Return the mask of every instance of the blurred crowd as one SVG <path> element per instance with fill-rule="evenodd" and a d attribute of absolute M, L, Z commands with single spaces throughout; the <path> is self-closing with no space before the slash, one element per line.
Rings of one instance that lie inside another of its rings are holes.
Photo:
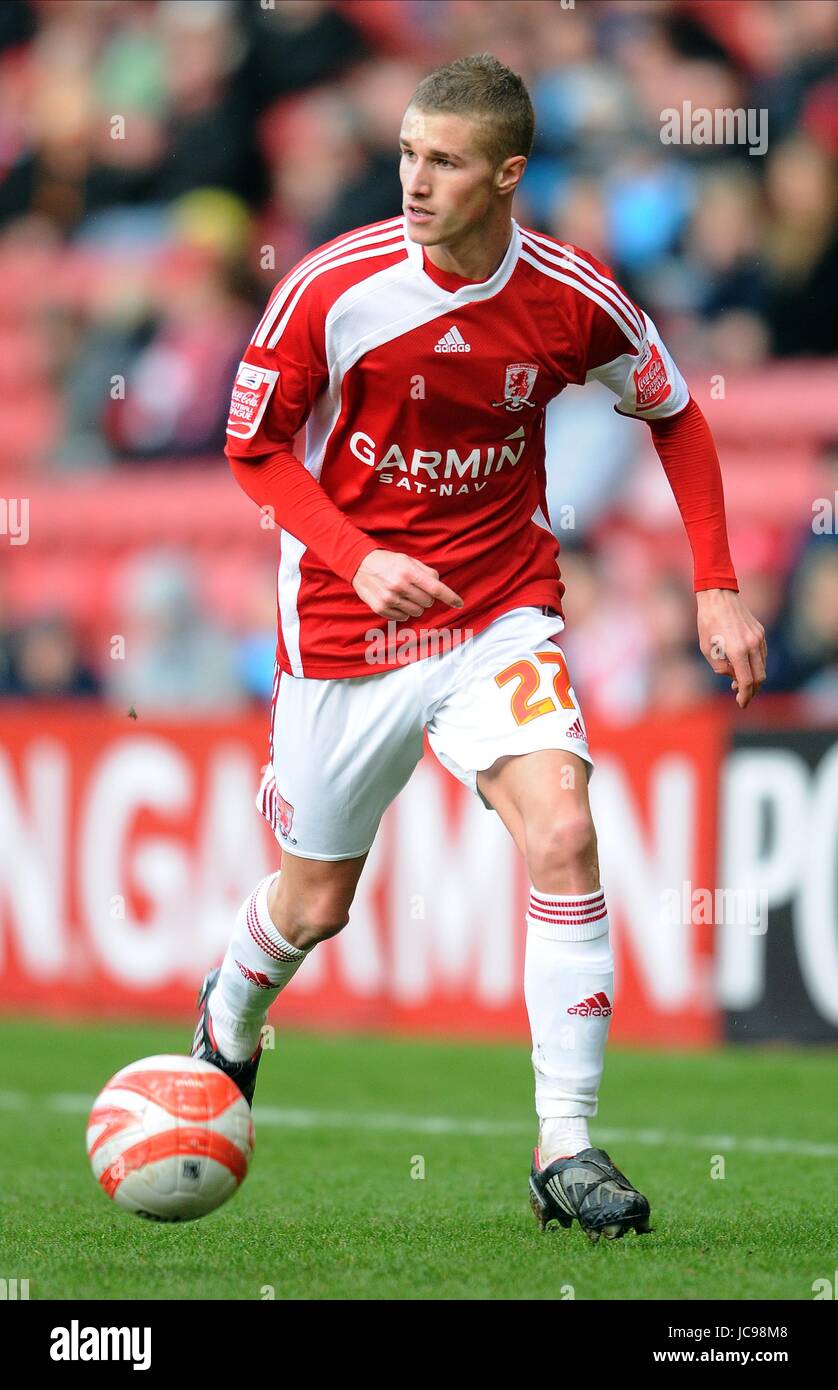
<path fill-rule="evenodd" d="M 104 488 L 131 469 L 157 470 L 161 509 L 182 468 L 223 473 L 223 430 L 233 370 L 271 287 L 308 249 L 351 228 L 398 212 L 397 129 L 411 89 L 429 68 L 463 53 L 491 51 L 525 77 L 536 106 L 537 142 L 514 212 L 519 222 L 583 246 L 607 262 L 656 322 L 684 373 L 768 371 L 774 362 L 824 362 L 838 355 L 838 4 L 831 0 L 306 0 L 20 0 L 0 7 L 0 472 L 4 494 L 21 496 L 32 479 L 100 476 Z M 609 545 L 610 510 L 641 461 L 640 427 L 617 420 L 603 396 L 584 392 L 564 400 L 549 425 L 552 504 L 574 500 L 573 534 L 561 533 L 574 680 L 588 707 L 614 718 L 700 702 L 720 687 L 697 654 L 689 560 L 627 584 L 632 548 Z M 35 613 L 16 611 L 13 585 L 0 589 L 0 694 L 90 694 L 158 709 L 233 708 L 270 694 L 274 589 L 265 573 L 266 601 L 244 592 L 233 622 L 222 622 L 209 603 L 187 547 L 121 556 L 124 627 L 137 626 L 124 662 L 90 642 L 58 592 Z M 838 697 L 838 546 L 801 514 L 776 544 L 753 537 L 746 547 L 744 594 L 770 632 L 772 689 Z M 745 144 L 661 143 L 661 111 L 696 107 L 767 111 L 767 147 L 757 155 Z M 834 439 L 818 440 L 821 486 L 838 486 Z"/>

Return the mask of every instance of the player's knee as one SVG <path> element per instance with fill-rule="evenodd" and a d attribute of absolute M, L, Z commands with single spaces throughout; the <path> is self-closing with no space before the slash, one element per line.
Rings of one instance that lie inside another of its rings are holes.
<path fill-rule="evenodd" d="M 349 921 L 349 912 L 343 899 L 327 892 L 304 894 L 286 907 L 286 921 L 280 929 L 290 943 L 305 951 L 340 932 Z"/>
<path fill-rule="evenodd" d="M 528 870 L 532 882 L 548 892 L 580 891 L 580 881 L 597 874 L 597 843 L 594 825 L 590 815 L 581 813 L 565 819 L 554 819 L 528 830 L 526 844 Z"/>

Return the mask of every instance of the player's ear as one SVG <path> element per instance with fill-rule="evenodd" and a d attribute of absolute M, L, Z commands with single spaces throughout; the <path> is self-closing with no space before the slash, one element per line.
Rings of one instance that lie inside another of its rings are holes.
<path fill-rule="evenodd" d="M 504 161 L 500 166 L 496 174 L 496 189 L 498 193 L 505 194 L 513 193 L 522 179 L 527 163 L 526 156 L 513 156 Z"/>

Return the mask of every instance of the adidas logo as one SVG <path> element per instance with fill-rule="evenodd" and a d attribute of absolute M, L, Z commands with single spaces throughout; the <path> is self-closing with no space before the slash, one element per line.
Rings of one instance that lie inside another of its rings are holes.
<path fill-rule="evenodd" d="M 585 731 L 579 718 L 577 718 L 566 731 L 566 737 L 573 739 L 578 739 L 583 741 L 587 741 Z"/>
<path fill-rule="evenodd" d="M 604 1017 L 612 1015 L 612 1007 L 605 992 L 599 991 L 593 996 L 589 996 L 578 1004 L 567 1009 L 567 1014 L 585 1017 Z"/>
<path fill-rule="evenodd" d="M 573 1216 L 577 1214 L 570 1203 L 561 1185 L 558 1175 L 553 1175 L 545 1185 L 547 1189 L 553 1197 L 555 1201 L 568 1215 Z"/>
<path fill-rule="evenodd" d="M 451 327 L 437 342 L 434 350 L 438 353 L 461 352 L 471 352 L 471 345 L 466 342 L 456 325 Z"/>
<path fill-rule="evenodd" d="M 235 958 L 235 962 L 244 978 L 260 988 L 267 989 L 276 987 L 274 983 L 264 973 L 253 970 Z"/>

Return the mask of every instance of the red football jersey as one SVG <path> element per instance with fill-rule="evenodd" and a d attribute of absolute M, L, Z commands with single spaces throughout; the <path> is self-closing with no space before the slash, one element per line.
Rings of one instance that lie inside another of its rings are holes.
<path fill-rule="evenodd" d="M 587 253 L 515 224 L 505 258 L 490 279 L 475 283 L 436 269 L 398 217 L 348 233 L 305 257 L 276 287 L 237 372 L 228 425 L 228 459 L 257 462 L 291 449 L 297 432 L 306 424 L 305 466 L 338 508 L 379 547 L 409 554 L 432 567 L 465 602 L 461 610 L 434 603 L 416 625 L 478 632 L 501 613 L 520 605 L 550 606 L 562 613 L 558 547 L 546 513 L 544 407 L 568 385 L 600 379 L 619 397 L 616 410 L 653 421 L 684 410 L 689 390 L 650 319 L 615 282 L 606 266 Z M 280 530 L 278 664 L 290 674 L 323 677 L 361 676 L 404 662 L 404 655 L 370 666 L 370 635 L 387 627 L 357 596 L 347 577 L 338 575 L 289 531 Z M 411 621 L 397 624 L 399 634 L 411 632 Z"/>

